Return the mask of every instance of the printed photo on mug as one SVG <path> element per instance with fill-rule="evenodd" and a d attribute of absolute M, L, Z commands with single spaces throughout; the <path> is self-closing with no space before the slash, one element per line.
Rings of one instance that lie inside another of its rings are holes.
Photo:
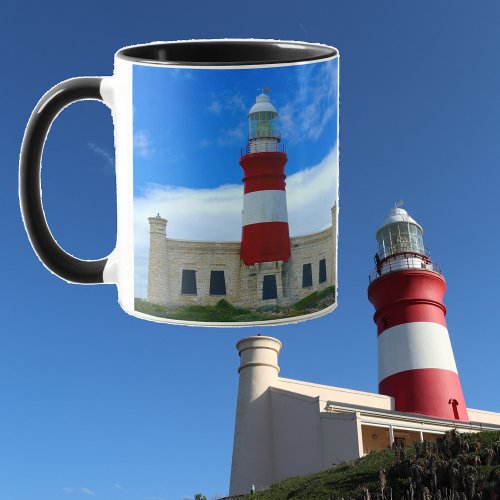
<path fill-rule="evenodd" d="M 337 273 L 338 159 L 338 57 L 324 61 L 245 68 L 184 68 L 135 65 L 133 71 L 134 296 L 135 312 L 162 319 L 224 323 L 282 323 L 325 314 L 336 307 Z"/>

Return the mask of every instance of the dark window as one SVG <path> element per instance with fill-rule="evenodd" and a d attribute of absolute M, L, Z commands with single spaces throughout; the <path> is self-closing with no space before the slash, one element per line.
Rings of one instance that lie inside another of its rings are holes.
<path fill-rule="evenodd" d="M 303 274 L 302 287 L 304 288 L 313 286 L 312 285 L 312 265 L 309 263 L 303 265 Z"/>
<path fill-rule="evenodd" d="M 263 279 L 263 294 L 262 296 L 263 300 L 272 299 L 277 299 L 277 294 L 276 275 L 265 275 Z"/>
<path fill-rule="evenodd" d="M 404 447 L 405 443 L 405 438 L 403 437 L 395 437 L 394 439 L 394 443 L 396 447 Z"/>
<path fill-rule="evenodd" d="M 181 293 L 186 294 L 197 295 L 196 274 L 195 270 L 182 270 L 182 286 Z"/>
<path fill-rule="evenodd" d="M 319 283 L 323 283 L 323 282 L 327 281 L 326 264 L 326 259 L 321 259 L 319 262 Z"/>
<path fill-rule="evenodd" d="M 226 295 L 226 289 L 225 282 L 224 271 L 211 271 L 210 284 L 210 295 Z"/>

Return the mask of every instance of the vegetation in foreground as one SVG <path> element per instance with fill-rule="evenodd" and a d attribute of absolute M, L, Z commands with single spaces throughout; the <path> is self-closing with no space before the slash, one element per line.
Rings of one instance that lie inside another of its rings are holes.
<path fill-rule="evenodd" d="M 302 477 L 294 477 L 275 484 L 266 490 L 252 495 L 237 497 L 243 499 L 264 500 L 306 499 L 323 500 L 343 499 L 348 500 L 395 499 L 408 500 L 453 500 L 500 499 L 500 431 L 487 431 L 475 434 L 460 434 L 455 431 L 450 431 L 433 443 L 429 442 L 377 452 L 373 452 L 362 458 L 325 471 Z"/>
<path fill-rule="evenodd" d="M 173 309 L 150 303 L 143 299 L 135 298 L 135 310 L 149 315 L 171 319 L 190 321 L 217 322 L 239 322 L 262 321 L 294 317 L 322 310 L 335 302 L 335 286 L 330 286 L 320 291 L 314 292 L 307 296 L 290 307 L 282 308 L 272 305 L 261 306 L 254 309 L 240 308 L 234 306 L 224 299 L 219 300 L 216 305 L 212 306 L 193 305 L 180 307 Z"/>

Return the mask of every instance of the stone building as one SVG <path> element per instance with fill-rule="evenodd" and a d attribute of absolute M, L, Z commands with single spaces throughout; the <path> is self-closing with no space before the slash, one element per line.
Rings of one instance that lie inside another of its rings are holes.
<path fill-rule="evenodd" d="M 268 304 L 282 306 L 293 304 L 315 291 L 336 285 L 337 210 L 335 205 L 332 209 L 332 226 L 320 232 L 302 236 L 290 238 L 291 257 L 286 261 L 262 262 L 246 266 L 240 258 L 241 242 L 216 242 L 168 239 L 167 234 L 167 220 L 159 216 L 149 218 L 150 230 L 150 238 L 148 288 L 147 300 L 152 303 L 170 307 L 195 304 L 212 305 L 223 298 L 232 304 L 243 307 L 256 307 Z"/>

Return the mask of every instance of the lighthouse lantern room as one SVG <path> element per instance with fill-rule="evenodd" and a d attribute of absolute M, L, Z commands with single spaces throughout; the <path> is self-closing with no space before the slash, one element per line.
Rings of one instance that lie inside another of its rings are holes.
<path fill-rule="evenodd" d="M 252 153 L 257 152 L 273 152 L 278 151 L 278 144 L 281 140 L 281 136 L 278 127 L 278 112 L 270 100 L 269 95 L 262 93 L 256 97 L 256 101 L 250 110 L 248 115 L 249 119 L 249 135 L 248 152 Z"/>

